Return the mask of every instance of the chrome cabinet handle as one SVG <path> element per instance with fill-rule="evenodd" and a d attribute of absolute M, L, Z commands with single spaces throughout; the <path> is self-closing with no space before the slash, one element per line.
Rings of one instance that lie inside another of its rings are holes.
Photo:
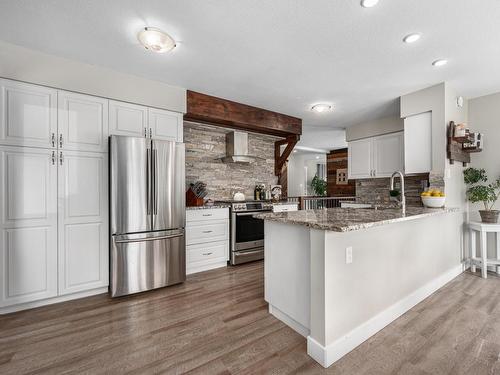
<path fill-rule="evenodd" d="M 51 141 L 52 147 L 56 147 L 56 142 L 55 133 L 51 133 Z"/>
<path fill-rule="evenodd" d="M 62 148 L 63 146 L 63 134 L 61 133 L 59 137 L 59 147 Z"/>
<path fill-rule="evenodd" d="M 60 165 L 63 165 L 63 159 L 64 161 L 63 155 L 62 151 L 61 153 L 60 151 Z"/>
<path fill-rule="evenodd" d="M 201 233 L 210 233 L 214 232 L 211 230 L 207 230 L 209 231 L 204 231 Z"/>
<path fill-rule="evenodd" d="M 213 214 L 202 214 L 202 216 L 207 217 L 213 216 Z"/>
<path fill-rule="evenodd" d="M 144 137 L 147 137 L 147 129 L 148 128 L 144 127 Z"/>
<path fill-rule="evenodd" d="M 203 253 L 202 255 L 206 256 L 211 255 L 212 255 L 212 252 L 208 252 L 210 253 Z"/>
<path fill-rule="evenodd" d="M 55 165 L 56 163 L 56 156 L 55 151 L 52 151 L 51 159 L 52 163 L 52 165 Z"/>
<path fill-rule="evenodd" d="M 152 130 L 153 129 L 149 128 L 149 137 L 152 138 Z"/>

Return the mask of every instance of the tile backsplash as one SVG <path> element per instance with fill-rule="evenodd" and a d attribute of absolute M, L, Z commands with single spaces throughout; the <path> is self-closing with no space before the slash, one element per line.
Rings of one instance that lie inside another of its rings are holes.
<path fill-rule="evenodd" d="M 393 203 L 390 199 L 389 194 L 390 178 L 376 178 L 372 179 L 360 179 L 356 180 L 356 201 L 384 205 L 392 205 Z M 428 175 L 419 175 L 415 176 L 405 176 L 405 194 L 407 205 L 412 206 L 422 206 L 420 195 L 428 185 L 429 177 Z M 399 189 L 400 185 L 399 177 L 394 182 Z"/>
<path fill-rule="evenodd" d="M 263 158 L 249 164 L 224 163 L 219 159 L 226 155 L 226 134 L 230 132 L 230 129 L 210 125 L 188 122 L 184 122 L 184 141 L 186 148 L 186 188 L 191 182 L 200 181 L 206 183 L 208 194 L 206 198 L 218 200 L 231 199 L 235 192 L 243 192 L 248 200 L 253 198 L 254 185 L 259 182 L 268 185 L 277 183 L 277 178 L 274 174 L 274 142 L 279 138 L 272 136 L 252 133 L 248 134 L 248 142 L 249 154 Z"/>

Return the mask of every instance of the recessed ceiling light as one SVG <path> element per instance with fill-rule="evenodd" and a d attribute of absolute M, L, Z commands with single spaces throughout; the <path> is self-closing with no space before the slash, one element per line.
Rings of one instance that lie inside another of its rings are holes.
<path fill-rule="evenodd" d="M 296 148 L 294 151 L 293 149 L 293 153 L 297 153 L 297 152 Z"/>
<path fill-rule="evenodd" d="M 362 0 L 360 5 L 366 8 L 374 7 L 378 2 L 380 0 Z"/>
<path fill-rule="evenodd" d="M 437 67 L 446 65 L 448 61 L 445 59 L 439 59 L 432 62 L 433 67 L 434 66 L 438 66 Z"/>
<path fill-rule="evenodd" d="M 316 155 L 316 159 L 319 159 L 321 157 L 317 156 Z"/>
<path fill-rule="evenodd" d="M 403 40 L 406 43 L 413 43 L 419 40 L 421 36 L 421 34 L 417 33 L 413 33 L 404 37 Z"/>
<path fill-rule="evenodd" d="M 138 39 L 145 48 L 158 53 L 162 53 L 170 51 L 176 47 L 176 42 L 171 36 L 164 32 L 156 28 L 146 27 L 138 33 Z"/>
<path fill-rule="evenodd" d="M 320 113 L 326 112 L 332 110 L 332 106 L 330 104 L 326 104 L 322 103 L 323 104 L 317 104 L 312 106 L 311 109 L 313 111 Z"/>

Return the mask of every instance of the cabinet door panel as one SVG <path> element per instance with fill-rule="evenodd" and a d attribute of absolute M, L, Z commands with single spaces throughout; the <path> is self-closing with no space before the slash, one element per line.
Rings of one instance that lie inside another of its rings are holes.
<path fill-rule="evenodd" d="M 103 287 L 108 285 L 108 218 L 107 193 L 107 167 L 106 154 L 99 154 L 71 151 L 63 152 L 63 163 L 59 165 L 59 291 L 61 295 Z"/>
<path fill-rule="evenodd" d="M 7 80 L 0 79 L 0 144 L 5 145 L 17 145 L 48 148 L 49 147 L 55 147 L 52 142 L 52 135 L 56 138 L 57 130 L 57 113 L 56 109 L 57 95 L 57 91 L 49 88 Z"/>
<path fill-rule="evenodd" d="M 0 306 L 7 306 L 57 296 L 57 165 L 52 164 L 51 151 L 42 149 L 21 147 L 11 147 L 1 146 L 0 151 L 0 196 L 2 200 L 0 207 Z"/>
<path fill-rule="evenodd" d="M 426 112 L 424 113 L 407 117 L 404 121 L 404 146 L 405 168 L 405 173 L 427 173 L 431 171 L 432 167 L 432 112 Z"/>
<path fill-rule="evenodd" d="M 372 139 L 364 139 L 361 140 L 349 142 L 348 147 L 348 179 L 366 178 L 370 178 L 372 169 L 372 156 L 373 152 L 372 147 Z"/>
<path fill-rule="evenodd" d="M 149 108 L 149 127 L 152 133 L 152 138 L 162 140 L 167 140 L 171 141 L 182 142 L 183 140 L 182 115 L 178 113 L 169 111 Z"/>
<path fill-rule="evenodd" d="M 403 132 L 381 136 L 374 138 L 374 168 L 376 177 L 390 177 L 394 171 L 404 171 Z"/>
<path fill-rule="evenodd" d="M 146 136 L 148 125 L 148 107 L 115 101 L 109 101 L 109 130 L 110 134 L 141 137 Z"/>
<path fill-rule="evenodd" d="M 58 94 L 58 122 L 59 136 L 62 137 L 62 149 L 101 152 L 107 151 L 108 123 L 108 100 L 91 96 L 59 91 Z"/>

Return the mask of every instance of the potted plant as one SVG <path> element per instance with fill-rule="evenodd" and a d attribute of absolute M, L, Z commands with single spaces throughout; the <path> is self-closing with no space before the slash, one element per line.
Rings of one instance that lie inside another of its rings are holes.
<path fill-rule="evenodd" d="M 316 196 L 326 196 L 327 185 L 326 181 L 318 177 L 318 175 L 315 175 L 311 182 L 311 185 Z"/>
<path fill-rule="evenodd" d="M 484 205 L 484 210 L 479 210 L 482 222 L 487 223 L 497 223 L 499 218 L 500 210 L 494 210 L 493 207 L 500 195 L 500 177 L 495 182 L 488 184 L 480 184 L 485 183 L 489 180 L 484 169 L 468 168 L 463 171 L 464 176 L 464 180 L 468 187 L 467 190 L 467 197 L 469 201 L 473 203 L 482 202 Z"/>

